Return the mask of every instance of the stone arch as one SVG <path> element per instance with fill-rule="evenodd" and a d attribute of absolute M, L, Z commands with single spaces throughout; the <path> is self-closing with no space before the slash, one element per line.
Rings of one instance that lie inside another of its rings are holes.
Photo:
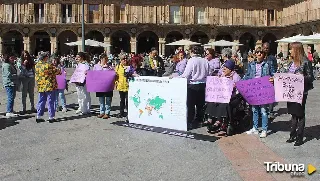
<path fill-rule="evenodd" d="M 57 37 L 61 36 L 59 35 L 67 31 L 69 31 L 75 34 L 78 38 L 78 36 L 81 36 L 77 33 L 78 32 L 73 29 L 67 28 L 69 29 L 60 29 L 56 34 Z"/>
<path fill-rule="evenodd" d="M 50 52 L 51 48 L 51 44 L 50 35 L 47 31 L 43 30 L 39 30 L 39 31 L 34 32 L 30 39 L 31 45 L 30 43 L 32 54 L 33 52 L 36 56 L 40 51 L 46 51 Z"/>
<path fill-rule="evenodd" d="M 182 33 L 178 31 L 172 31 L 168 33 L 167 34 L 165 40 L 166 44 L 170 43 L 175 41 L 182 40 L 184 37 Z M 165 46 L 165 53 L 166 57 L 168 55 L 174 54 L 176 49 L 179 46 Z"/>
<path fill-rule="evenodd" d="M 201 31 L 196 31 L 198 32 L 193 33 L 191 36 L 190 40 L 196 42 L 203 44 L 207 44 L 209 41 L 209 37 L 205 32 Z"/>
<path fill-rule="evenodd" d="M 2 35 L 2 48 L 5 50 L 1 51 L 5 54 L 15 56 L 20 56 L 24 48 L 23 41 L 23 34 L 19 31 L 15 30 L 11 30 L 6 32 Z"/>
<path fill-rule="evenodd" d="M 241 53 L 245 53 L 249 52 L 249 50 L 253 51 L 255 48 L 256 40 L 254 36 L 250 33 L 248 32 L 246 32 L 242 34 L 239 39 L 240 44 L 242 44 L 244 45 L 240 46 L 239 47 Z"/>
<path fill-rule="evenodd" d="M 60 32 L 57 37 L 58 44 L 57 48 L 59 53 L 59 55 L 71 54 L 75 54 L 77 52 L 78 48 L 78 46 L 69 46 L 65 44 L 68 43 L 77 41 L 77 37 L 76 33 L 75 33 L 71 30 L 66 30 L 61 32 Z"/>
<path fill-rule="evenodd" d="M 92 30 L 87 33 L 86 32 L 85 38 L 86 40 L 89 39 L 93 40 L 104 43 L 104 38 L 103 33 L 97 30 Z M 100 54 L 104 52 L 104 48 L 102 47 L 94 47 L 86 46 L 86 52 L 88 52 L 93 55 L 96 54 Z"/>
<path fill-rule="evenodd" d="M 122 30 L 119 30 L 112 33 L 111 36 L 112 53 L 117 54 L 118 54 L 123 50 L 127 53 L 129 53 L 131 48 L 130 42 L 131 38 L 130 34 L 126 31 Z"/>
<path fill-rule="evenodd" d="M 272 55 L 277 55 L 277 51 L 278 43 L 276 42 L 277 38 L 274 34 L 270 33 L 267 33 L 267 35 L 266 33 L 262 39 L 262 43 L 268 42 L 270 44 L 269 51 Z"/>
<path fill-rule="evenodd" d="M 159 38 L 157 34 L 155 32 L 151 31 L 143 31 L 145 32 L 141 32 L 137 37 L 137 52 L 135 53 L 146 53 L 150 52 L 151 48 L 153 47 L 158 48 L 159 46 Z"/>

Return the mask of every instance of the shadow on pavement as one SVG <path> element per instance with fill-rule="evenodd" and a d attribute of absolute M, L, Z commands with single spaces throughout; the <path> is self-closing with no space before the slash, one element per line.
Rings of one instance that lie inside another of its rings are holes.
<path fill-rule="evenodd" d="M 57 122 L 62 122 L 74 120 L 78 119 L 82 119 L 94 116 L 94 114 L 90 113 L 92 114 L 78 115 L 67 117 L 58 118 L 54 121 Z"/>
<path fill-rule="evenodd" d="M 0 130 L 4 129 L 8 127 L 14 126 L 20 123 L 16 121 L 19 121 L 27 119 L 34 117 L 35 116 L 29 115 L 27 116 L 21 116 L 10 118 L 0 118 Z"/>
<path fill-rule="evenodd" d="M 164 128 L 149 126 L 137 124 L 124 122 L 125 121 L 114 121 L 116 122 L 112 122 L 111 124 L 124 127 L 132 128 L 134 129 L 138 129 L 142 131 L 148 131 L 162 134 L 180 137 L 190 139 L 205 141 L 214 142 L 221 138 L 218 137 L 205 135 L 204 135 L 187 131 L 188 132 L 184 131 L 175 130 Z"/>
<path fill-rule="evenodd" d="M 279 108 L 275 113 L 275 117 L 279 117 L 279 116 L 287 114 L 287 108 Z"/>
<path fill-rule="evenodd" d="M 288 139 L 291 129 L 291 121 L 289 120 L 287 121 L 280 121 L 274 122 L 269 126 L 271 131 L 269 134 L 270 135 L 275 133 L 279 131 L 289 132 L 288 133 Z M 304 143 L 305 143 L 314 139 L 320 140 L 320 125 L 317 125 L 315 126 L 306 127 L 304 131 L 304 136 L 305 138 Z"/>

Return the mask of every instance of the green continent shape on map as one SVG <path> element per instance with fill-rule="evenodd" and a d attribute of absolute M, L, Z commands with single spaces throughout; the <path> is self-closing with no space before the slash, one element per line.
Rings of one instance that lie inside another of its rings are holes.
<path fill-rule="evenodd" d="M 161 113 L 159 116 L 160 119 L 163 119 L 163 115 Z"/>
<path fill-rule="evenodd" d="M 157 111 L 159 111 L 162 107 L 165 102 L 166 104 L 166 100 L 163 99 L 158 96 L 156 96 L 156 97 L 152 99 L 148 99 L 147 104 L 152 107 Z"/>
<path fill-rule="evenodd" d="M 139 89 L 136 94 L 132 97 L 131 98 L 135 106 L 138 108 L 141 102 L 140 97 L 140 89 Z"/>

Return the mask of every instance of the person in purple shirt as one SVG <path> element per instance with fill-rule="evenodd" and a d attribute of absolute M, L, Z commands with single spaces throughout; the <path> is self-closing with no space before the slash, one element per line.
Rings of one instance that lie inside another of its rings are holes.
<path fill-rule="evenodd" d="M 224 48 L 221 52 L 221 56 L 223 60 L 223 62 L 221 66 L 219 71 L 218 72 L 218 76 L 221 76 L 223 72 L 224 63 L 228 60 L 230 60 L 232 56 L 232 50 L 229 48 Z"/>
<path fill-rule="evenodd" d="M 177 54 L 178 56 L 178 63 L 177 63 L 175 68 L 174 73 L 178 74 L 179 76 L 183 74 L 185 70 L 187 63 L 187 59 L 184 57 L 186 57 L 184 52 L 182 51 Z"/>
<path fill-rule="evenodd" d="M 108 91 L 110 92 L 97 92 L 95 96 L 99 98 L 100 108 L 100 113 L 97 117 L 99 118 L 106 119 L 110 118 L 111 106 L 113 94 L 113 91 Z M 100 60 L 101 58 L 100 62 L 95 65 L 94 64 L 93 70 L 96 71 L 114 71 L 112 67 L 107 63 L 108 61 L 108 57 L 106 54 L 102 54 Z"/>
<path fill-rule="evenodd" d="M 203 109 L 205 104 L 205 95 L 206 79 L 209 74 L 209 65 L 207 59 L 200 57 L 203 53 L 203 48 L 200 46 L 193 46 L 190 53 L 191 57 L 188 61 L 185 69 L 182 75 L 179 76 L 179 78 L 185 78 L 188 80 L 187 97 L 187 113 L 188 111 L 187 119 L 189 128 L 196 126 L 203 121 L 204 113 Z M 197 114 L 195 115 L 195 110 L 197 110 Z M 195 122 L 194 120 L 195 116 L 196 117 Z"/>
<path fill-rule="evenodd" d="M 215 57 L 215 50 L 211 48 L 210 48 L 206 50 L 206 59 L 208 60 L 209 66 L 209 75 L 210 75 L 214 76 L 218 74 L 220 67 L 220 62 L 219 58 Z"/>
<path fill-rule="evenodd" d="M 56 92 L 55 97 L 55 110 L 58 111 L 60 110 L 59 103 L 59 98 L 61 103 L 62 108 L 62 112 L 67 112 L 66 103 L 66 98 L 64 93 L 65 89 L 56 89 L 55 92 Z M 61 60 L 57 57 L 53 59 L 52 64 L 56 67 L 60 69 L 63 75 L 64 73 L 65 77 L 67 73 L 60 61 Z M 67 85 L 67 82 L 66 83 Z"/>

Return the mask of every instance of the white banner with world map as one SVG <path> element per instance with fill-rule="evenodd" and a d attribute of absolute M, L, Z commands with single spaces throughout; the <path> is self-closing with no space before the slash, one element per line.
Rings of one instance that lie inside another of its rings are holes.
<path fill-rule="evenodd" d="M 131 81 L 129 82 L 128 103 L 128 118 L 130 123 L 133 123 L 145 125 L 165 128 L 178 130 L 187 131 L 187 107 L 186 103 L 187 99 L 187 80 L 182 78 L 175 78 L 171 79 L 162 77 L 152 77 L 142 76 L 140 77 L 136 77 Z"/>

